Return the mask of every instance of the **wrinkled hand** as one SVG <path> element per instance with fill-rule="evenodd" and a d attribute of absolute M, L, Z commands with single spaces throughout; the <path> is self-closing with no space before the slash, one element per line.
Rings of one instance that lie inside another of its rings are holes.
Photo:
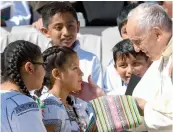
<path fill-rule="evenodd" d="M 140 112 L 141 116 L 144 116 L 144 109 L 146 103 L 148 103 L 144 100 L 140 98 L 136 98 L 138 97 L 135 98 L 137 103 L 139 112 Z"/>
<path fill-rule="evenodd" d="M 98 97 L 103 96 L 104 96 L 104 92 L 99 86 L 95 84 L 91 78 L 91 74 L 88 78 L 88 82 L 90 83 L 84 82 L 83 82 L 81 90 L 77 93 L 74 93 L 70 94 L 85 101 L 90 101 Z"/>
<path fill-rule="evenodd" d="M 39 18 L 37 21 L 32 24 L 32 27 L 33 25 L 36 29 L 40 30 L 43 26 L 43 23 L 42 18 Z"/>

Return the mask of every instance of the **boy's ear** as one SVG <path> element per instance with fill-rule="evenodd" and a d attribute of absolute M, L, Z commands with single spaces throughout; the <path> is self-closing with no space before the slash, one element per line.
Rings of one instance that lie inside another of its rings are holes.
<path fill-rule="evenodd" d="M 43 27 L 40 29 L 43 34 L 48 38 L 50 38 L 50 35 L 48 30 L 44 27 Z"/>
<path fill-rule="evenodd" d="M 77 25 L 77 33 L 79 33 L 80 27 L 80 22 L 78 20 Z"/>
<path fill-rule="evenodd" d="M 53 69 L 52 72 L 52 76 L 55 80 L 56 79 L 60 80 L 61 76 L 60 78 L 60 73 L 58 69 Z"/>

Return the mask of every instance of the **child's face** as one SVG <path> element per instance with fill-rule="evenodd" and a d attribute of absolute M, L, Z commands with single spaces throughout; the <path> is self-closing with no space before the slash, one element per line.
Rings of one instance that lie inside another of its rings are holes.
<path fill-rule="evenodd" d="M 123 39 L 128 39 L 128 37 L 126 29 L 127 22 L 125 22 L 121 28 L 121 35 Z"/>
<path fill-rule="evenodd" d="M 53 45 L 62 45 L 67 47 L 71 47 L 76 40 L 77 33 L 79 32 L 79 28 L 80 26 L 79 22 L 77 22 L 73 15 L 69 12 L 64 12 L 66 13 L 57 13 L 52 17 L 51 21 L 52 21 L 50 25 L 49 23 L 48 30 L 46 36 L 51 38 L 53 42 Z"/>
<path fill-rule="evenodd" d="M 65 68 L 66 69 L 61 72 L 62 78 L 62 82 L 65 88 L 68 88 L 66 89 L 70 92 L 74 92 L 72 91 L 76 92 L 81 90 L 82 79 L 83 73 L 79 67 L 79 59 L 77 55 L 74 55 L 69 59 L 68 64 L 67 64 L 64 66 Z"/>
<path fill-rule="evenodd" d="M 24 71 L 23 72 L 22 77 L 24 78 L 28 77 L 27 78 L 27 79 L 28 80 L 24 79 L 25 84 L 29 90 L 40 89 L 42 87 L 45 74 L 45 70 L 42 64 L 43 64 L 43 58 L 41 57 L 36 61 L 34 61 L 36 64 L 29 62 L 27 62 L 23 67 L 25 68 L 21 68 L 26 70 Z"/>
<path fill-rule="evenodd" d="M 150 61 L 145 59 L 145 57 L 141 56 L 140 55 L 136 56 L 136 58 L 131 55 L 130 55 L 124 59 L 121 58 L 123 57 L 120 57 L 117 59 L 115 67 L 121 78 L 126 84 L 128 84 L 132 73 L 138 76 L 142 77 L 150 65 Z"/>

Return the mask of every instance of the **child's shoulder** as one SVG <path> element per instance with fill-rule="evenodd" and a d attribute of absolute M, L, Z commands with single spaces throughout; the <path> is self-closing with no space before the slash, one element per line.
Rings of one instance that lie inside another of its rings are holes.
<path fill-rule="evenodd" d="M 44 94 L 40 97 L 40 99 L 43 103 L 44 101 L 44 105 L 53 105 L 60 106 L 60 108 L 63 104 L 60 100 L 53 95 L 49 93 L 46 93 Z"/>
<path fill-rule="evenodd" d="M 34 100 L 32 98 L 25 95 L 21 93 L 12 91 L 10 91 L 3 94 L 3 106 L 2 104 L 3 109 L 6 108 L 7 108 L 8 112 L 9 113 L 13 113 L 13 112 L 18 115 L 20 114 L 22 115 L 26 115 L 24 114 L 29 112 L 29 111 L 31 112 L 37 110 L 39 110 L 38 106 Z"/>
<path fill-rule="evenodd" d="M 79 40 L 76 40 L 75 44 L 76 42 L 76 47 L 75 45 L 74 49 L 77 53 L 79 57 L 79 59 L 87 60 L 90 61 L 95 60 L 99 60 L 97 55 L 96 55 L 92 52 L 85 50 L 87 49 L 82 48 L 80 43 Z"/>
<path fill-rule="evenodd" d="M 97 58 L 97 57 L 94 53 L 87 51 L 84 49 L 80 48 L 78 51 L 78 55 L 82 57 L 91 58 Z"/>
<path fill-rule="evenodd" d="M 9 102 L 14 103 L 20 105 L 21 104 L 29 102 L 34 102 L 34 100 L 32 98 L 25 95 L 19 92 L 13 91 L 4 91 L 6 92 L 1 92 L 1 98 L 4 102 L 8 102 L 11 103 Z"/>

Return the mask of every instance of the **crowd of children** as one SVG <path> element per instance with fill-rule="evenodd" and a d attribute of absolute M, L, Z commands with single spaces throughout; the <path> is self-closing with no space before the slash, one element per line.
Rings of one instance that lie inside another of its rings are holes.
<path fill-rule="evenodd" d="M 88 82 L 88 76 L 91 75 L 92 80 L 108 95 L 124 95 L 127 89 L 128 84 L 132 74 L 142 77 L 150 66 L 152 62 L 148 56 L 141 51 L 136 53 L 133 44 L 128 37 L 126 29 L 127 20 L 129 12 L 139 5 L 134 4 L 130 4 L 121 11 L 117 19 L 117 22 L 120 34 L 124 40 L 121 41 L 112 48 L 113 59 L 108 66 L 104 75 L 104 78 L 102 72 L 101 65 L 96 55 L 93 54 L 80 48 L 80 42 L 76 39 L 80 26 L 76 13 L 72 6 L 66 2 L 52 2 L 46 6 L 41 10 L 43 23 L 44 27 L 40 31 L 47 37 L 52 39 L 49 46 L 42 54 L 39 47 L 29 41 L 20 40 L 10 43 L 1 54 L 1 75 L 2 77 L 0 95 L 1 93 L 1 128 L 2 132 L 49 132 L 77 132 L 86 131 L 88 126 L 93 118 L 95 114 L 92 107 L 89 102 L 80 99 L 75 96 L 83 87 L 84 81 Z"/>

